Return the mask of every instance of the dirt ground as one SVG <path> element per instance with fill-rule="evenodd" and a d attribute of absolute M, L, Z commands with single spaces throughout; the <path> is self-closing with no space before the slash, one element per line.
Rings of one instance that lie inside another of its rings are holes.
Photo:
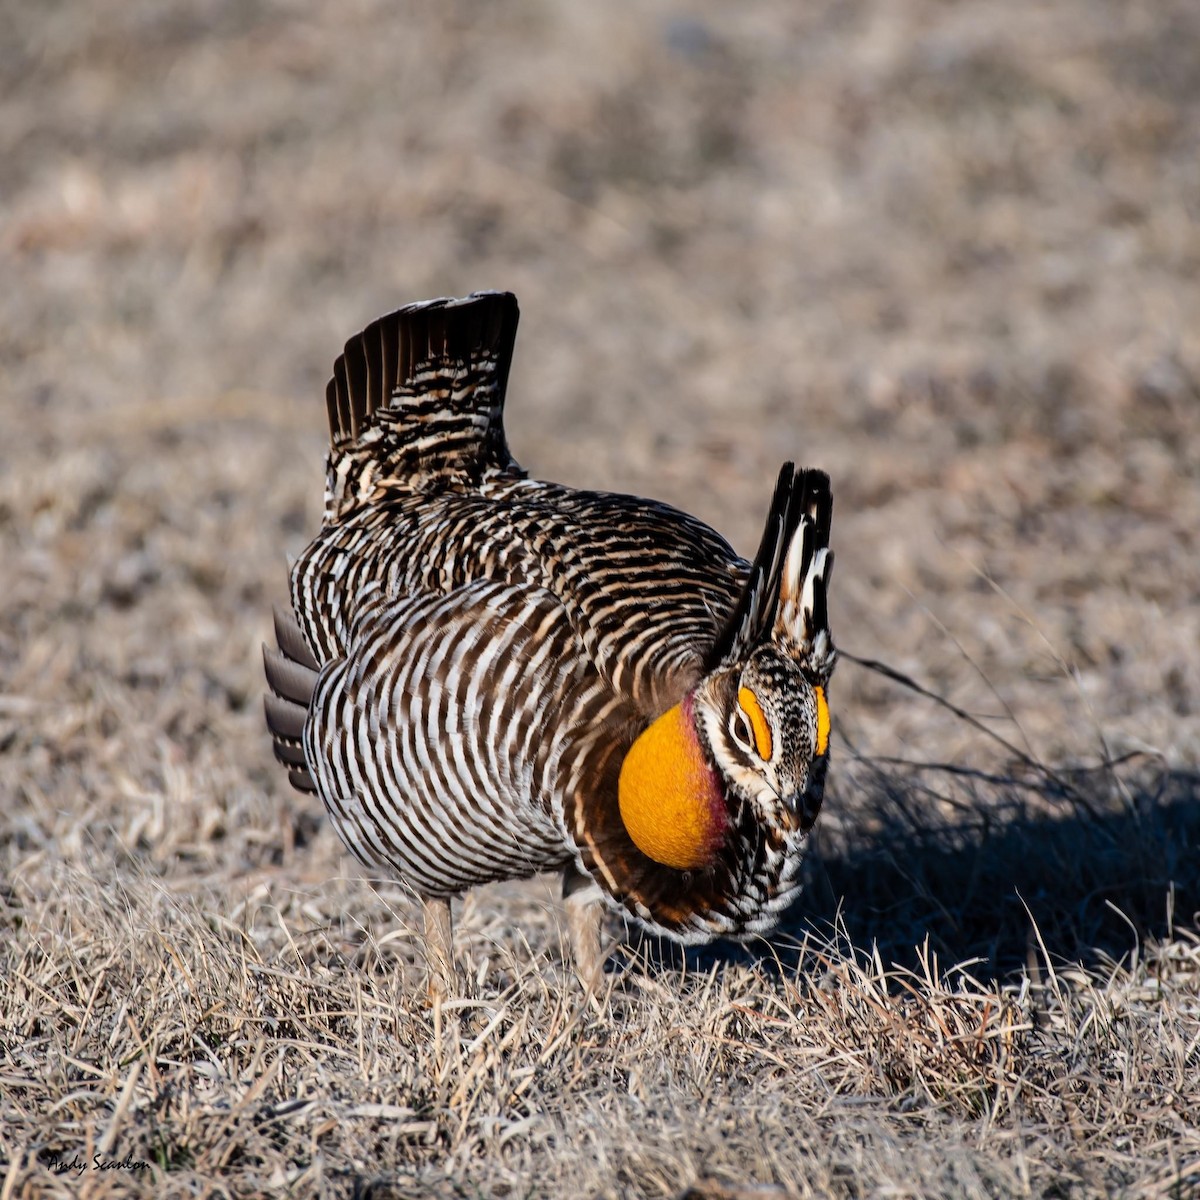
<path fill-rule="evenodd" d="M 1200 10 L 1193 1 L 849 0 L 665 3 L 100 0 L 85 6 L 16 1 L 0 11 L 0 1037 L 0 1194 L 595 1196 L 1200 1196 Z M 687 956 L 633 938 L 618 952 L 608 994 L 591 1008 L 561 963 L 562 921 L 548 881 L 492 887 L 464 900 L 458 949 L 475 979 L 462 1006 L 434 1014 L 422 1004 L 410 901 L 396 885 L 363 881 L 312 802 L 287 788 L 262 727 L 260 643 L 321 508 L 325 379 L 343 340 L 400 302 L 491 287 L 516 291 L 524 313 L 507 408 L 510 447 L 531 473 L 575 484 L 656 495 L 699 514 L 750 554 L 780 460 L 824 466 L 835 483 L 833 630 L 843 650 L 913 677 L 958 712 L 846 658 L 833 683 L 836 766 L 803 901 L 773 944 Z"/>

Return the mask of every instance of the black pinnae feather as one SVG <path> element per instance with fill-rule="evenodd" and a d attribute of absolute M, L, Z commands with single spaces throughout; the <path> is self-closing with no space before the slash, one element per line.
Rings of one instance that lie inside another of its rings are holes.
<path fill-rule="evenodd" d="M 798 470 L 788 461 L 781 468 L 765 524 L 762 538 L 738 603 L 707 655 L 707 665 L 709 670 L 738 656 L 742 650 L 768 637 L 777 615 L 783 566 L 788 547 L 803 517 L 812 514 L 817 527 L 817 547 L 827 542 L 829 526 L 829 481 L 822 471 Z"/>

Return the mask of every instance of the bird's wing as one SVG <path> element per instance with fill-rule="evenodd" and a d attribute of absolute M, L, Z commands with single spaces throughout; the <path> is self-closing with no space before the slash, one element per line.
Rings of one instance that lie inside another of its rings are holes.
<path fill-rule="evenodd" d="M 558 594 L 595 666 L 617 694 L 630 700 L 644 716 L 653 717 L 673 706 L 703 673 L 707 652 L 732 611 L 746 576 L 747 566 L 718 534 L 700 521 L 665 504 L 632 496 L 563 491 L 546 495 L 547 519 L 537 540 L 546 587 Z"/>

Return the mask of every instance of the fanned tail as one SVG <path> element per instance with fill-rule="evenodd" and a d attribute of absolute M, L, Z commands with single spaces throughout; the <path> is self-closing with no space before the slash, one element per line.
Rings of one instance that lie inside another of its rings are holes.
<path fill-rule="evenodd" d="M 523 474 L 509 453 L 503 429 L 503 406 L 519 315 L 516 299 L 511 293 L 479 292 L 462 299 L 441 299 L 409 305 L 377 320 L 347 343 L 326 390 L 331 439 L 326 502 L 327 524 L 389 489 L 417 491 L 449 482 L 476 484 L 488 473 Z"/>
<path fill-rule="evenodd" d="M 709 652 L 707 665 L 710 669 L 742 658 L 754 646 L 770 639 L 785 645 L 798 656 L 824 659 L 833 653 L 827 622 L 826 590 L 834 556 L 828 547 L 833 509 L 829 476 L 818 469 L 798 469 L 790 461 L 782 466 L 766 521 L 763 536 L 739 601 Z"/>

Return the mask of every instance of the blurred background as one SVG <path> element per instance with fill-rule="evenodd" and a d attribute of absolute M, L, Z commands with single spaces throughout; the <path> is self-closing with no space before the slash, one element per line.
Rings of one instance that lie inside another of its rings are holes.
<path fill-rule="evenodd" d="M 831 612 L 840 644 L 917 676 L 1053 765 L 1139 750 L 1194 765 L 1200 745 L 1200 17 L 1194 1 L 766 0 L 753 4 L 314 0 L 100 0 L 84 5 L 22 2 L 0 10 L 0 739 L 0 788 L 23 801 L 28 844 L 50 836 L 64 855 L 99 812 L 120 811 L 125 844 L 207 855 L 236 807 L 246 838 L 278 841 L 278 812 L 308 811 L 284 786 L 261 728 L 259 645 L 285 592 L 285 559 L 315 531 L 321 507 L 325 380 L 342 342 L 379 314 L 407 301 L 492 287 L 516 291 L 524 311 L 508 407 L 509 444 L 530 471 L 572 484 L 649 493 L 695 512 L 752 553 L 778 462 L 790 457 L 833 474 L 837 568 Z M 1002 751 L 928 703 L 846 662 L 834 683 L 840 750 L 980 764 Z"/>

